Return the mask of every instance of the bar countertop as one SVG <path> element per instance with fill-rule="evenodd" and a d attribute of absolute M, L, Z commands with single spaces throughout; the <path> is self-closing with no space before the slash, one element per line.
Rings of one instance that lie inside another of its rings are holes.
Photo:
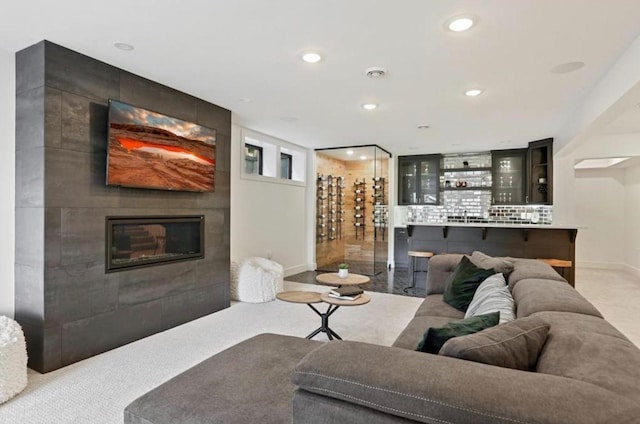
<path fill-rule="evenodd" d="M 484 228 L 488 227 L 501 228 L 528 229 L 565 229 L 569 230 L 584 229 L 587 227 L 556 224 L 539 224 L 529 223 L 507 224 L 495 222 L 488 222 L 484 223 L 480 222 L 466 223 L 454 222 L 434 223 L 412 222 L 402 223 L 403 224 L 396 225 L 397 228 L 401 228 L 409 226 L 421 226 L 444 227 L 473 227 Z"/>

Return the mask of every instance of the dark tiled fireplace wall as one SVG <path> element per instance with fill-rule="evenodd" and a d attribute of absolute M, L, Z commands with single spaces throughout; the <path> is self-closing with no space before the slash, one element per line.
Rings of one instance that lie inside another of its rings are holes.
<path fill-rule="evenodd" d="M 41 372 L 47 372 L 186 322 L 229 306 L 229 184 L 231 115 L 230 111 L 49 42 L 43 41 L 16 54 L 16 317 L 26 333 L 30 367 Z M 174 192 L 105 186 L 108 103 L 109 97 L 212 128 L 217 129 L 215 193 Z M 105 216 L 156 216 L 160 215 L 205 215 L 205 259 L 105 274 Z"/>

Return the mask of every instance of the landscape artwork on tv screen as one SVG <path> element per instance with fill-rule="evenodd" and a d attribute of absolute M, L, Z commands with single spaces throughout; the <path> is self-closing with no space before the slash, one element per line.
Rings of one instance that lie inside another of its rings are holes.
<path fill-rule="evenodd" d="M 108 185 L 143 188 L 185 191 L 210 192 L 214 190 L 215 152 L 216 131 L 209 128 L 117 101 L 109 100 L 109 130 L 107 180 Z"/>

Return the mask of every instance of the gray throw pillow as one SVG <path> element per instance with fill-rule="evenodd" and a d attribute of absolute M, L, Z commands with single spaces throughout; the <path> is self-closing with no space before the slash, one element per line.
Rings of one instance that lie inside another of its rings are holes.
<path fill-rule="evenodd" d="M 514 299 L 506 284 L 503 274 L 497 273 L 484 280 L 478 287 L 473 296 L 473 298 L 465 314 L 465 318 L 473 316 L 486 314 L 492 312 L 500 312 L 500 324 L 515 320 L 515 304 Z"/>
<path fill-rule="evenodd" d="M 470 258 L 471 262 L 476 266 L 485 269 L 494 269 L 496 272 L 504 274 L 505 278 L 508 278 L 509 274 L 514 271 L 514 263 L 506 259 L 493 257 L 487 255 L 479 251 L 474 251 Z"/>
<path fill-rule="evenodd" d="M 535 370 L 539 354 L 544 346 L 550 326 L 537 317 L 527 317 L 496 326 L 477 333 L 449 339 L 440 350 L 438 354 L 502 367 L 528 371 Z"/>

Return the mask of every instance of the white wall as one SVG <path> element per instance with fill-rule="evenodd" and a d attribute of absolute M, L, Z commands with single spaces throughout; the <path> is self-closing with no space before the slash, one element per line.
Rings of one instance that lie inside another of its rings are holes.
<path fill-rule="evenodd" d="M 238 261 L 250 256 L 270 257 L 285 267 L 285 275 L 291 275 L 311 269 L 313 265 L 307 263 L 308 258 L 307 195 L 307 186 L 287 184 L 256 179 L 242 178 L 241 172 L 243 155 L 242 132 L 247 130 L 233 124 L 231 142 L 231 261 Z M 305 149 L 271 137 L 264 136 L 281 145 L 298 149 Z M 307 151 L 307 158 L 312 155 Z"/>
<path fill-rule="evenodd" d="M 0 228 L 0 315 L 14 317 L 14 262 L 15 256 L 14 251 L 15 231 L 14 227 L 15 217 L 15 55 L 0 49 L 0 181 L 2 181 L 3 192 L 2 201 L 0 201 L 0 216 L 2 224 Z"/>
<path fill-rule="evenodd" d="M 640 177 L 640 166 L 627 168 L 625 172 L 625 244 L 625 262 L 628 267 L 640 273 Z"/>
<path fill-rule="evenodd" d="M 622 268 L 624 263 L 625 249 L 623 241 L 625 237 L 625 169 L 609 169 L 593 170 L 576 170 L 574 183 L 575 211 L 576 226 L 585 228 L 579 228 L 576 243 L 576 265 L 603 268 Z"/>

